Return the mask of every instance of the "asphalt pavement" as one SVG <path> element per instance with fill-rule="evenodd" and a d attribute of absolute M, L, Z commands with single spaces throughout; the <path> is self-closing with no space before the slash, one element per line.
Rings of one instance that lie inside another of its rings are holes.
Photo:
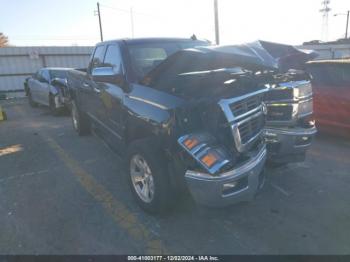
<path fill-rule="evenodd" d="M 274 169 L 267 169 L 267 180 L 264 188 L 254 201 L 219 209 L 212 209 L 198 206 L 189 198 L 179 202 L 169 214 L 161 217 L 147 215 L 136 204 L 127 184 L 121 158 L 112 151 L 97 136 L 78 137 L 73 128 L 69 116 L 53 117 L 45 107 L 29 108 L 26 98 L 9 101 L 0 101 L 8 116 L 8 120 L 0 122 L 0 254 L 198 254 L 350 254 L 350 141 L 328 136 L 318 136 L 314 142 L 305 162 Z"/>

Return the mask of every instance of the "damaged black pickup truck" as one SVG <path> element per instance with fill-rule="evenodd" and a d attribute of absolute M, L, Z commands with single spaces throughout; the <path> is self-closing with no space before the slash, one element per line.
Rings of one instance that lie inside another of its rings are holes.
<path fill-rule="evenodd" d="M 208 42 L 191 39 L 150 38 L 108 41 L 97 44 L 87 70 L 70 70 L 68 77 L 68 85 L 73 94 L 72 109 L 73 126 L 80 135 L 89 134 L 91 130 L 104 139 L 107 144 L 126 158 L 130 187 L 138 203 L 147 211 L 154 212 L 165 210 L 177 195 L 188 190 L 197 203 L 212 206 L 221 206 L 252 199 L 264 182 L 264 168 L 266 159 L 283 163 L 300 160 L 311 142 L 315 129 L 312 119 L 312 89 L 307 75 L 299 71 L 283 71 L 281 61 L 266 51 L 262 42 L 241 46 L 210 46 Z"/>

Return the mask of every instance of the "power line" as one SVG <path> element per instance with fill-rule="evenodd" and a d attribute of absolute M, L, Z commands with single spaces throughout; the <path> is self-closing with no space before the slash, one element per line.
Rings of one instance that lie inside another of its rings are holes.
<path fill-rule="evenodd" d="M 162 19 L 164 18 L 153 16 L 153 15 L 141 12 L 135 11 L 134 10 L 132 7 L 128 10 L 120 8 L 114 7 L 108 5 L 102 4 L 98 4 L 102 7 L 106 8 L 119 12 L 128 13 L 130 16 L 130 20 L 131 34 L 132 38 L 134 37 L 135 33 L 134 34 L 135 30 L 134 15 L 135 14 L 149 17 Z"/>
<path fill-rule="evenodd" d="M 100 4 L 101 7 L 103 7 L 107 8 L 121 12 L 130 13 L 130 10 L 122 9 L 123 8 L 118 8 L 103 4 Z"/>
<path fill-rule="evenodd" d="M 157 16 L 159 15 L 155 16 L 155 15 L 143 12 L 135 11 L 133 8 L 132 10 L 133 14 L 145 16 L 156 18 L 163 19 L 165 19 L 165 17 Z M 103 7 L 117 11 L 127 13 L 131 13 L 131 9 L 129 10 L 121 8 L 118 8 L 103 4 L 100 4 L 101 7 Z"/>

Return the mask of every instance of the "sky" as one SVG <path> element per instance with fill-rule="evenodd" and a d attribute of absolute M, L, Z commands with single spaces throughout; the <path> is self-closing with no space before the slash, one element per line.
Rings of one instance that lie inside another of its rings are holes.
<path fill-rule="evenodd" d="M 296 45 L 308 41 L 322 38 L 322 29 L 321 0 L 219 0 L 220 44 L 236 44 L 254 41 L 258 39 Z M 17 46 L 46 45 L 93 45 L 100 41 L 98 18 L 95 14 L 97 0 L 0 0 L 1 13 L 0 18 L 0 31 L 9 37 L 10 43 Z M 99 0 L 101 7 L 101 11 L 104 40 L 132 37 L 132 19 L 134 26 L 134 37 L 189 37 L 194 34 L 201 39 L 207 39 L 215 43 L 213 4 L 213 0 Z M 330 6 L 332 10 L 329 15 L 328 40 L 335 40 L 345 36 L 346 15 L 333 16 L 337 13 L 344 13 L 350 9 L 350 0 L 331 0 Z"/>

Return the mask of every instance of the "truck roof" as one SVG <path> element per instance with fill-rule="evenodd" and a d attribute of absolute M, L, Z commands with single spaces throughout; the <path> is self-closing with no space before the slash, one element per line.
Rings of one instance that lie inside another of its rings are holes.
<path fill-rule="evenodd" d="M 131 44 L 147 43 L 160 42 L 205 42 L 209 43 L 209 41 L 208 40 L 204 40 L 187 38 L 177 38 L 171 37 L 173 38 L 161 37 L 150 37 L 148 38 L 127 38 L 111 40 L 101 42 L 97 44 L 97 45 L 109 43 L 123 42 Z"/>
<path fill-rule="evenodd" d="M 61 71 L 65 71 L 72 70 L 72 68 L 58 67 L 43 67 L 42 69 L 50 70 Z"/>

